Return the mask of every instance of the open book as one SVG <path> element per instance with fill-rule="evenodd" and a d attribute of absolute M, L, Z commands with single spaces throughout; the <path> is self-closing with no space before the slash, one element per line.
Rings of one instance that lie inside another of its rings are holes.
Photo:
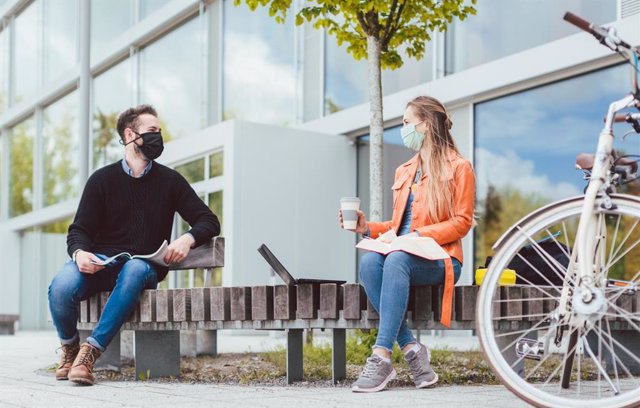
<path fill-rule="evenodd" d="M 427 259 L 434 260 L 450 258 L 449 256 L 431 237 L 421 237 L 410 235 L 406 235 L 398 237 L 394 231 L 390 230 L 376 239 L 366 238 L 359 242 L 356 246 L 357 248 L 375 252 L 385 255 L 395 251 L 401 251 Z"/>
<path fill-rule="evenodd" d="M 131 255 L 130 253 L 124 252 L 115 255 L 106 259 L 99 261 L 92 261 L 90 262 L 96 265 L 107 265 L 116 260 L 120 258 L 125 258 L 129 260 L 134 259 L 143 259 L 158 265 L 163 266 L 170 266 L 163 260 L 167 250 L 168 244 L 166 240 L 164 240 L 161 246 L 154 253 L 147 255 Z"/>

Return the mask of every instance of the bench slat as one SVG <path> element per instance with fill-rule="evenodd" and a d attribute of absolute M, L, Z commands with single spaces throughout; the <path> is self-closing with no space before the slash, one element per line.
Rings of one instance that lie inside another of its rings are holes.
<path fill-rule="evenodd" d="M 379 315 L 378 313 L 373 306 L 369 298 L 367 296 L 366 312 L 367 310 L 367 319 L 370 320 L 379 320 Z"/>
<path fill-rule="evenodd" d="M 297 296 L 297 318 L 306 319 L 313 319 L 317 318 L 317 312 L 319 308 L 319 284 L 296 284 Z"/>
<path fill-rule="evenodd" d="M 627 312 L 632 313 L 633 305 L 633 295 L 625 293 L 621 295 L 616 301 L 616 306 Z M 622 316 L 620 312 L 616 310 L 615 312 L 619 316 L 615 319 L 621 321 L 627 321 L 624 316 Z"/>
<path fill-rule="evenodd" d="M 173 315 L 173 305 L 172 290 L 160 290 L 156 292 L 156 318 L 158 322 L 167 322 L 172 321 Z"/>
<path fill-rule="evenodd" d="M 97 323 L 99 319 L 100 315 L 100 300 L 99 296 L 95 295 L 96 296 L 92 296 L 89 300 L 89 321 L 93 323 Z"/>
<path fill-rule="evenodd" d="M 280 285 L 274 286 L 274 318 L 280 320 L 295 320 L 295 310 L 297 303 L 296 295 L 297 294 L 294 286 Z"/>
<path fill-rule="evenodd" d="M 343 318 L 350 320 L 361 320 L 361 312 L 366 306 L 365 302 L 366 300 L 363 287 L 359 284 L 354 284 L 348 283 L 343 285 Z"/>
<path fill-rule="evenodd" d="M 146 290 L 142 292 L 140 300 L 140 322 L 152 322 L 156 320 L 156 312 L 155 308 L 156 304 L 156 290 Z"/>
<path fill-rule="evenodd" d="M 230 288 L 226 287 L 211 287 L 210 290 L 210 309 L 211 319 L 215 321 L 226 321 L 230 320 Z"/>
<path fill-rule="evenodd" d="M 508 300 L 508 302 L 501 302 L 501 317 L 507 317 L 507 320 L 513 321 L 514 320 L 521 320 L 523 319 L 517 316 L 523 316 L 522 293 L 522 287 L 511 287 L 507 286 L 501 288 L 501 300 Z M 516 316 L 516 318 L 508 316 Z"/>
<path fill-rule="evenodd" d="M 231 287 L 231 299 L 230 308 L 231 320 L 251 320 L 251 287 Z"/>
<path fill-rule="evenodd" d="M 537 288 L 531 287 L 523 288 L 522 296 L 523 298 L 523 308 L 522 310 L 524 315 L 541 315 L 543 312 L 543 301 L 539 299 L 543 298 L 543 293 Z M 542 320 L 542 316 L 530 316 L 524 319 L 530 321 L 537 321 Z"/>
<path fill-rule="evenodd" d="M 342 292 L 342 286 L 332 283 L 320 284 L 320 308 L 319 317 L 325 319 L 337 319 L 339 316 L 339 312 L 342 308 L 342 301 L 343 297 Z"/>
<path fill-rule="evenodd" d="M 432 292 L 431 287 L 427 286 L 417 286 L 412 288 L 413 295 L 412 302 L 410 299 L 410 303 L 413 303 L 412 314 L 413 320 L 430 320 L 433 318 L 432 303 Z"/>
<path fill-rule="evenodd" d="M 206 321 L 210 320 L 210 288 L 192 288 L 190 296 L 191 300 L 191 321 Z"/>
<path fill-rule="evenodd" d="M 455 320 L 462 321 L 474 321 L 475 317 L 478 286 L 462 286 L 455 288 L 455 302 L 456 306 L 455 311 Z"/>
<path fill-rule="evenodd" d="M 272 320 L 274 317 L 274 290 L 273 286 L 257 286 L 251 288 L 251 316 L 253 320 Z"/>
<path fill-rule="evenodd" d="M 80 302 L 80 307 L 79 318 L 80 322 L 89 322 L 89 302 L 88 300 L 84 300 Z"/>
<path fill-rule="evenodd" d="M 190 308 L 191 304 L 190 299 L 190 289 L 173 289 L 173 322 L 182 322 L 187 321 L 190 317 Z"/>

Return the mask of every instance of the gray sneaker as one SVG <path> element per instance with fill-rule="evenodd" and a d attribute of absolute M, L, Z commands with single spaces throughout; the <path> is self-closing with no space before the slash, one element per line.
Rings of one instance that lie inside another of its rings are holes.
<path fill-rule="evenodd" d="M 417 352 L 411 350 L 404 356 L 408 364 L 414 380 L 415 386 L 418 388 L 424 388 L 433 385 L 438 381 L 438 377 L 430 365 L 430 353 L 426 346 L 420 343 L 419 342 L 420 348 Z"/>
<path fill-rule="evenodd" d="M 381 357 L 375 354 L 368 358 L 364 368 L 357 381 L 353 384 L 352 389 L 353 392 L 376 392 L 384 389 L 387 383 L 396 377 L 396 372 L 391 363 L 383 361 Z"/>

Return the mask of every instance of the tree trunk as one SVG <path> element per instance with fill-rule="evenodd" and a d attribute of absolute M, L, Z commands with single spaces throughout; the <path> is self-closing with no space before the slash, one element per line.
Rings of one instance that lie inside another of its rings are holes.
<path fill-rule="evenodd" d="M 370 111 L 370 161 L 369 165 L 370 171 L 370 221 L 382 221 L 383 211 L 383 112 L 380 55 L 381 51 L 379 39 L 369 35 L 367 41 L 368 63 L 368 76 Z"/>

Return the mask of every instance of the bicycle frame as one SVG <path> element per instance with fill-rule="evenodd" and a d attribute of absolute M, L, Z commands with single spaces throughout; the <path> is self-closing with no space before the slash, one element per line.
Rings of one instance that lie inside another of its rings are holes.
<path fill-rule="evenodd" d="M 589 184 L 584 197 L 584 204 L 578 227 L 574 249 L 577 249 L 577 269 L 575 264 L 576 257 L 572 256 L 567 270 L 569 275 L 578 273 L 577 287 L 584 302 L 588 303 L 593 299 L 594 289 L 597 285 L 596 278 L 596 271 L 599 267 L 594 261 L 596 241 L 593 237 L 597 237 L 605 231 L 597 231 L 597 226 L 595 210 L 596 198 L 600 193 L 603 197 L 602 205 L 609 209 L 611 205 L 607 190 L 611 179 L 610 170 L 613 158 L 612 156 L 614 135 L 612 130 L 613 118 L 618 111 L 636 105 L 636 97 L 631 94 L 610 104 L 604 126 L 599 137 L 598 145 Z M 565 284 L 562 293 L 558 310 L 562 313 L 569 311 L 568 305 L 570 300 L 570 286 Z"/>

